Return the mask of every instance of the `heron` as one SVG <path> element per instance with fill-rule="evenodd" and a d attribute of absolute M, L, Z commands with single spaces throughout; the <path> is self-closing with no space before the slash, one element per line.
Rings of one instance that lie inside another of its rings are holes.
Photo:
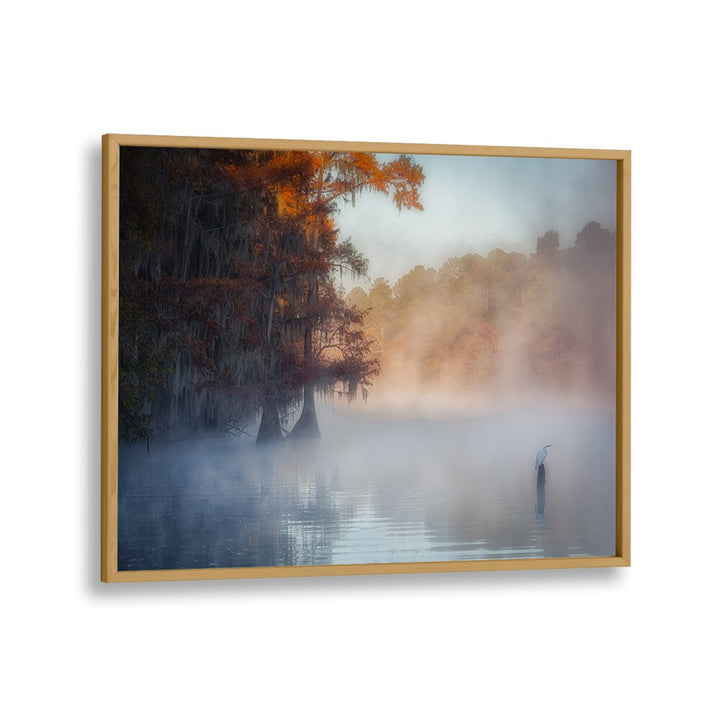
<path fill-rule="evenodd" d="M 535 464 L 535 469 L 538 470 L 542 466 L 543 466 L 548 454 L 547 449 L 553 445 L 549 444 L 539 449 L 536 455 Z"/>

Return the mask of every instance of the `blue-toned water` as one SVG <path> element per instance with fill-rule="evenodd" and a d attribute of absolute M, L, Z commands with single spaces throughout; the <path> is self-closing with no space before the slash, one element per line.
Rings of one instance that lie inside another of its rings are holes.
<path fill-rule="evenodd" d="M 259 448 L 247 437 L 152 443 L 149 456 L 143 444 L 119 446 L 119 570 L 337 564 L 611 555 L 615 553 L 615 435 L 613 415 L 576 410 L 550 413 L 541 410 L 438 419 L 391 418 L 323 408 L 320 419 L 323 440 L 315 443 L 283 443 L 281 447 Z M 534 469 L 535 454 L 542 445 L 553 443 L 542 474 Z"/>

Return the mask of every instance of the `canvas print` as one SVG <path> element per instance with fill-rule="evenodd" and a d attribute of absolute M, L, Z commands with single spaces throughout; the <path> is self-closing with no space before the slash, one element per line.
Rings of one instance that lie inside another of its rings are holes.
<path fill-rule="evenodd" d="M 122 145 L 119 157 L 119 248 L 117 558 L 119 571 L 207 568 L 246 568 L 614 556 L 616 552 L 617 241 L 617 161 L 596 159 L 329 150 L 227 149 Z"/>

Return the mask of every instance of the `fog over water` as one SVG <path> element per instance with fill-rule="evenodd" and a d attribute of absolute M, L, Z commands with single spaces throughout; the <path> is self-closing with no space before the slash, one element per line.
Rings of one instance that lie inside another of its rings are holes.
<path fill-rule="evenodd" d="M 121 570 L 173 568 L 374 563 L 614 554 L 614 416 L 582 408 L 542 408 L 440 418 L 379 414 L 341 404 L 319 405 L 322 440 L 315 443 L 286 443 L 274 448 L 259 448 L 247 437 L 154 443 L 149 454 L 140 444 L 120 446 L 119 565 Z M 537 449 L 552 443 L 542 478 L 533 466 Z"/>

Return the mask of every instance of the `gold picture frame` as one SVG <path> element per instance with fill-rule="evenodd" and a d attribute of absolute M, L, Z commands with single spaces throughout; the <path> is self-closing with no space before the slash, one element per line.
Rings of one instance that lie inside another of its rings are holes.
<path fill-rule="evenodd" d="M 384 143 L 245 139 L 108 134 L 102 137 L 102 316 L 101 581 L 108 582 L 345 575 L 612 567 L 630 566 L 630 192 L 631 152 L 626 150 L 603 150 Z M 325 564 L 282 564 L 267 566 L 219 567 L 184 567 L 141 569 L 119 569 L 119 489 L 118 485 L 119 419 L 120 226 L 120 156 L 123 148 L 188 148 L 214 150 L 262 150 L 284 152 L 365 153 L 409 156 L 428 155 L 506 158 L 604 160 L 616 162 L 615 351 L 615 438 L 614 554 L 553 557 L 502 557 L 498 559 L 477 559 Z"/>

